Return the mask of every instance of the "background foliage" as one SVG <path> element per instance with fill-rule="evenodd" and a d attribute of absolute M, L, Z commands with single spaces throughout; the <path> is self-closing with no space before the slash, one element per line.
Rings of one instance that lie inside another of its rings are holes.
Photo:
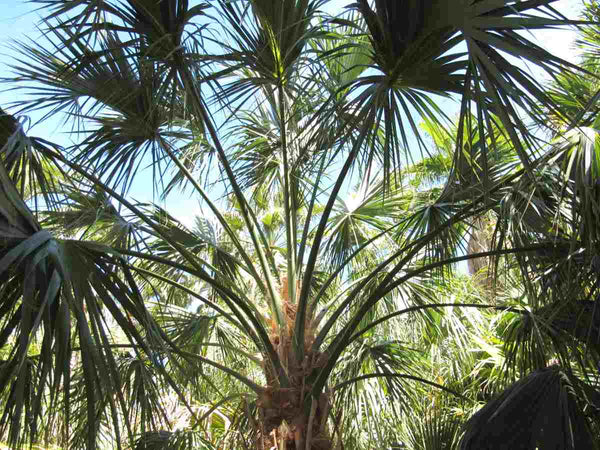
<path fill-rule="evenodd" d="M 16 102 L 0 114 L 0 405 L 0 437 L 12 447 L 40 445 L 66 448 L 205 449 L 369 449 L 402 444 L 411 449 L 596 449 L 600 433 L 598 272 L 600 143 L 597 122 L 598 3 L 586 1 L 583 21 L 564 18 L 548 0 L 421 1 L 359 0 L 332 17 L 325 0 L 262 0 L 191 2 L 184 0 L 39 0 L 46 40 L 15 42 L 14 78 L 3 80 L 14 92 Z M 533 43 L 530 31 L 579 26 L 581 64 L 570 64 Z M 66 145 L 26 134 L 24 117 L 33 112 L 63 120 L 74 144 Z M 160 199 L 193 194 L 202 208 L 191 224 L 171 215 Z M 130 192 L 140 184 L 155 194 L 156 202 L 139 202 Z M 460 105 L 457 117 L 448 117 L 448 103 Z"/>

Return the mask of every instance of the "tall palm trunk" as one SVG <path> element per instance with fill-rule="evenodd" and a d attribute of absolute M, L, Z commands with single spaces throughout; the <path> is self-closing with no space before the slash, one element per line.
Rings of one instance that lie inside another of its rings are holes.
<path fill-rule="evenodd" d="M 492 231 L 490 231 L 492 224 L 490 219 L 483 217 L 477 217 L 473 222 L 467 248 L 468 255 L 490 251 L 492 248 Z M 490 290 L 493 286 L 493 276 L 490 257 L 480 257 L 467 260 L 468 272 L 474 278 L 477 285 L 483 289 Z"/>
<path fill-rule="evenodd" d="M 311 387 L 308 378 L 314 370 L 323 365 L 325 361 L 322 354 L 310 352 L 315 336 L 313 322 L 309 317 L 305 326 L 304 347 L 305 357 L 301 364 L 297 363 L 292 346 L 294 327 L 296 316 L 296 308 L 289 300 L 288 278 L 284 277 L 280 287 L 280 294 L 283 301 L 283 308 L 286 323 L 284 327 L 278 327 L 275 320 L 271 319 L 271 328 L 270 339 L 289 375 L 291 386 L 283 388 L 277 383 L 275 375 L 268 364 L 263 365 L 267 383 L 258 400 L 259 418 L 255 444 L 257 450 L 279 449 L 294 450 L 322 450 L 334 448 L 326 426 L 330 405 L 329 395 L 322 393 L 318 399 L 306 400 Z M 297 280 L 297 292 L 302 282 Z"/>

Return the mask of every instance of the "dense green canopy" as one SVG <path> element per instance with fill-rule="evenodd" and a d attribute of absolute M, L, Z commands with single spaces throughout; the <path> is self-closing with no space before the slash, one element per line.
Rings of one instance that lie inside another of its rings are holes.
<path fill-rule="evenodd" d="M 411 449 L 585 449 L 600 447 L 599 331 L 600 208 L 600 142 L 597 131 L 599 7 L 595 0 L 585 4 L 583 21 L 563 17 L 548 0 L 359 0 L 355 3 L 320 0 L 77 0 L 36 0 L 43 16 L 44 39 L 15 43 L 14 78 L 3 81 L 14 90 L 15 102 L 0 112 L 0 439 L 14 448 L 53 444 L 62 448 L 359 450 L 404 445 Z M 536 30 L 577 28 L 581 34 L 582 64 L 571 64 L 536 44 Z M 64 120 L 70 142 L 30 136 L 21 119 L 29 114 Z M 174 216 L 166 203 L 190 194 L 200 205 L 192 220 Z M 133 190 L 152 192 L 154 201 L 137 200 Z"/>

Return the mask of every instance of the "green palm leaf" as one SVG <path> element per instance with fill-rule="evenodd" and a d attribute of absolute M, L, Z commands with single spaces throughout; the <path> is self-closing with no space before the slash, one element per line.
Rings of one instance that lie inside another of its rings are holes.
<path fill-rule="evenodd" d="M 511 386 L 489 403 L 472 418 L 467 425 L 467 430 L 461 445 L 461 449 L 531 448 L 558 449 L 596 448 L 595 441 L 586 418 L 578 402 L 578 381 L 556 365 L 532 373 Z"/>

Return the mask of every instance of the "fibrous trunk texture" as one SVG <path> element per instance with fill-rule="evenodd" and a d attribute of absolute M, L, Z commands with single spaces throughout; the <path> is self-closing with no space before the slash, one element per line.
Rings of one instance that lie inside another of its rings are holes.
<path fill-rule="evenodd" d="M 332 444 L 327 428 L 327 420 L 330 404 L 328 395 L 323 393 L 316 399 L 310 398 L 309 393 L 312 387 L 307 381 L 308 376 L 315 370 L 324 365 L 327 359 L 319 352 L 311 353 L 311 348 L 315 335 L 315 330 L 310 319 L 305 323 L 304 360 L 299 364 L 293 354 L 292 340 L 297 308 L 288 301 L 288 288 L 287 279 L 283 278 L 280 290 L 286 322 L 284 327 L 279 327 L 273 319 L 271 323 L 270 339 L 288 373 L 291 386 L 284 388 L 280 387 L 269 363 L 263 364 L 267 383 L 257 402 L 259 413 L 259 429 L 256 434 L 255 448 L 261 450 L 328 450 L 332 449 Z"/>

